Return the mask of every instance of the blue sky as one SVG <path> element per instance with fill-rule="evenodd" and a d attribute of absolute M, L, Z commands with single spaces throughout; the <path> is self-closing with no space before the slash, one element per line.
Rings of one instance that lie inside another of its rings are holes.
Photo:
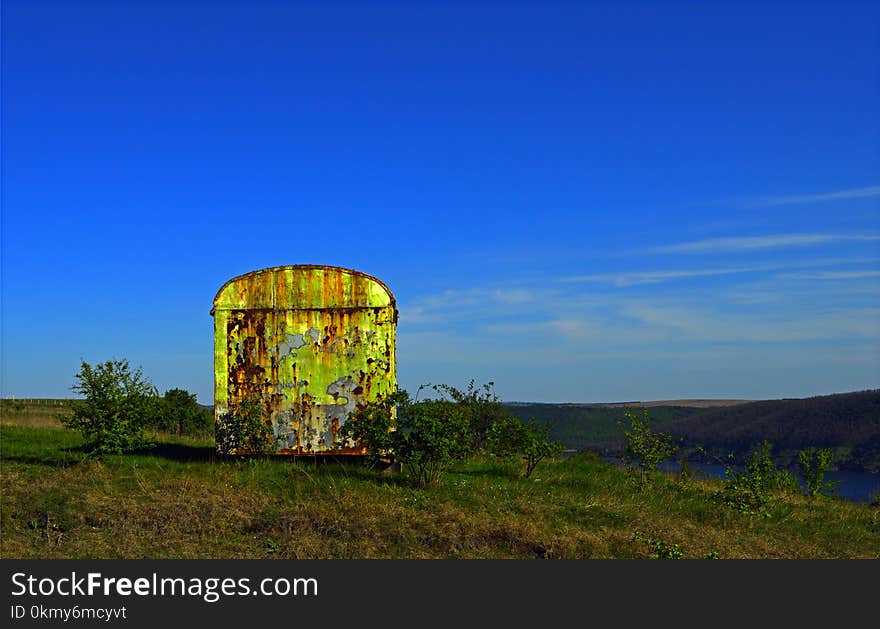
<path fill-rule="evenodd" d="M 400 309 L 398 364 L 400 386 L 493 381 L 504 400 L 589 402 L 681 398 L 780 398 L 878 388 L 880 370 L 880 6 L 867 2 L 395 2 L 54 2 L 7 0 L 3 4 L 2 170 L 2 395 L 67 397 L 80 363 L 123 357 L 142 369 L 161 391 L 180 386 L 212 402 L 212 298 L 224 281 L 248 271 L 284 264 L 331 264 L 375 274 L 393 289 Z"/>

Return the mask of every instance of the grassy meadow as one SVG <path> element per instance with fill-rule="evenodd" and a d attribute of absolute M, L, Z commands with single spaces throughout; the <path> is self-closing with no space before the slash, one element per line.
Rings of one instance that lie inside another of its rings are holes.
<path fill-rule="evenodd" d="M 722 481 L 660 477 L 650 490 L 640 490 L 625 472 L 588 453 L 541 463 L 530 478 L 519 477 L 513 464 L 484 457 L 460 462 L 434 488 L 416 489 L 398 474 L 380 473 L 355 464 L 296 461 L 284 458 L 224 459 L 215 457 L 211 441 L 156 435 L 157 445 L 144 453 L 92 460 L 83 453 L 79 434 L 64 428 L 57 419 L 64 407 L 14 408 L 4 402 L 0 436 L 0 557 L 11 558 L 534 558 L 552 559 L 681 557 L 688 558 L 880 558 L 880 508 L 827 497 L 812 499 L 792 494 L 776 494 L 767 516 L 747 516 L 713 501 Z"/>

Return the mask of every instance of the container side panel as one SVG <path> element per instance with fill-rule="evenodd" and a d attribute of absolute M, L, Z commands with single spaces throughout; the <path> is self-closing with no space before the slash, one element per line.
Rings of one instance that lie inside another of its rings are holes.
<path fill-rule="evenodd" d="M 214 395 L 215 416 L 221 416 L 226 413 L 228 406 L 228 385 L 227 332 L 228 313 L 224 311 L 219 311 L 214 314 Z"/>
<path fill-rule="evenodd" d="M 355 443 L 338 444 L 338 432 L 351 412 L 394 391 L 396 384 L 396 308 L 386 287 L 373 279 L 334 268 L 291 268 L 250 275 L 226 285 L 215 300 L 215 406 L 218 425 L 224 414 L 246 399 L 259 401 L 267 425 L 271 424 L 279 452 L 292 454 L 331 452 L 363 453 L 363 449 Z"/>

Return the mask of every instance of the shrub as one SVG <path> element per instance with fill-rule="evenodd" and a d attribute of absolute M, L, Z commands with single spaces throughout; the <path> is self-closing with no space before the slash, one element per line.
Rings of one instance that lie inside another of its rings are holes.
<path fill-rule="evenodd" d="M 638 541 L 643 542 L 648 545 L 651 551 L 650 558 L 655 559 L 680 559 L 684 557 L 684 552 L 679 544 L 668 542 L 659 538 L 654 538 L 637 529 L 633 536 L 634 541 Z"/>
<path fill-rule="evenodd" d="M 798 454 L 802 477 L 806 486 L 806 494 L 814 498 L 826 491 L 833 491 L 835 485 L 834 481 L 825 481 L 824 477 L 826 472 L 830 469 L 833 461 L 833 454 L 831 449 L 817 449 L 812 447 L 804 450 L 800 450 Z"/>
<path fill-rule="evenodd" d="M 471 437 L 469 419 L 460 405 L 450 401 L 429 399 L 398 407 L 397 430 L 392 433 L 395 453 L 402 466 L 417 485 L 424 487 L 436 483 L 449 466 L 457 459 L 463 458 L 471 452 Z"/>
<path fill-rule="evenodd" d="M 394 459 L 396 446 L 394 431 L 396 427 L 395 417 L 397 406 L 408 406 L 410 402 L 408 392 L 400 390 L 354 411 L 340 428 L 337 437 L 337 446 L 342 447 L 348 439 L 366 448 L 365 458 L 373 467 Z"/>
<path fill-rule="evenodd" d="M 639 470 L 639 485 L 643 488 L 650 485 L 652 477 L 657 473 L 660 463 L 674 454 L 677 450 L 677 446 L 672 445 L 672 436 L 662 433 L 654 432 L 650 426 L 650 418 L 647 409 L 643 409 L 642 418 L 633 412 L 626 411 L 624 416 L 630 420 L 630 430 L 625 431 L 626 443 L 624 458 L 626 466 L 632 470 Z"/>
<path fill-rule="evenodd" d="M 368 460 L 375 464 L 382 459 L 399 464 L 416 485 L 424 487 L 436 483 L 449 466 L 457 459 L 462 458 L 471 452 L 471 438 L 469 421 L 462 405 L 452 401 L 441 399 L 429 399 L 413 402 L 405 391 L 400 391 L 351 414 L 338 433 L 339 445 L 349 438 L 366 447 Z"/>
<path fill-rule="evenodd" d="M 471 379 L 466 390 L 462 391 L 452 386 L 444 384 L 430 385 L 436 392 L 444 394 L 461 406 L 468 422 L 472 449 L 479 450 L 486 447 L 489 431 L 499 421 L 506 421 L 510 416 L 509 412 L 494 392 L 494 382 L 487 382 L 476 388 L 475 381 Z"/>
<path fill-rule="evenodd" d="M 558 455 L 562 449 L 562 444 L 550 440 L 548 427 L 541 425 L 533 419 L 526 424 L 511 415 L 495 421 L 487 432 L 485 441 L 487 449 L 496 456 L 507 457 L 520 456 L 526 465 L 522 475 L 527 478 L 531 475 L 538 463 L 546 458 Z"/>
<path fill-rule="evenodd" d="M 157 429 L 173 433 L 177 435 L 202 435 L 211 433 L 213 419 L 213 415 L 210 410 L 205 408 L 198 404 L 196 394 L 192 394 L 182 389 L 176 388 L 165 392 L 164 396 L 158 400 L 158 409 L 154 424 Z"/>
<path fill-rule="evenodd" d="M 252 398 L 246 398 L 235 405 L 231 410 L 220 417 L 215 427 L 215 438 L 218 451 L 222 454 L 269 454 L 275 452 L 276 446 L 273 429 L 265 420 L 262 405 L 258 399 Z"/>
<path fill-rule="evenodd" d="M 798 491 L 798 485 L 796 479 L 786 471 L 777 469 L 771 457 L 772 445 L 766 440 L 750 452 L 749 459 L 743 471 L 727 468 L 724 488 L 718 496 L 724 504 L 742 513 L 750 515 L 762 514 L 769 517 L 766 507 L 769 503 L 771 491 Z"/>
<path fill-rule="evenodd" d="M 72 413 L 61 418 L 66 427 L 80 431 L 90 452 L 98 456 L 128 452 L 143 447 L 148 443 L 143 434 L 144 428 L 150 420 L 157 394 L 155 387 L 143 376 L 141 368 L 131 371 L 127 360 L 112 359 L 93 366 L 83 360 L 79 371 L 75 376 L 77 383 L 70 388 L 86 399 L 72 401 Z"/>

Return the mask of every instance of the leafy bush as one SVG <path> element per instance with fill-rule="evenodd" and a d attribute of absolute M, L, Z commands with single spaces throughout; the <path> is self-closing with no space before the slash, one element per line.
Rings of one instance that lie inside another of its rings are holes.
<path fill-rule="evenodd" d="M 397 430 L 392 433 L 395 453 L 403 467 L 416 484 L 423 487 L 436 483 L 449 466 L 457 459 L 463 458 L 471 452 L 471 436 L 468 418 L 461 405 L 447 400 L 429 399 L 398 407 Z"/>
<path fill-rule="evenodd" d="M 423 487 L 436 483 L 448 467 L 457 459 L 462 458 L 471 452 L 470 426 L 467 415 L 462 405 L 449 400 L 435 399 L 412 401 L 406 391 L 399 391 L 351 414 L 346 422 L 340 429 L 338 436 L 340 444 L 349 438 L 366 447 L 368 460 L 375 464 L 381 460 L 399 463 L 415 484 Z"/>
<path fill-rule="evenodd" d="M 479 450 L 486 447 L 489 431 L 499 421 L 505 421 L 510 417 L 510 413 L 503 403 L 494 393 L 494 382 L 483 383 L 479 388 L 475 386 L 475 381 L 471 379 L 466 390 L 462 391 L 452 386 L 444 384 L 430 385 L 435 391 L 446 395 L 453 401 L 459 404 L 466 416 L 468 422 L 472 449 Z"/>
<path fill-rule="evenodd" d="M 496 456 L 507 457 L 520 456 L 525 464 L 523 475 L 527 478 L 531 475 L 538 463 L 546 458 L 558 455 L 562 450 L 562 444 L 549 440 L 549 429 L 532 419 L 526 424 L 516 417 L 508 416 L 495 421 L 488 430 L 485 441 L 487 449 Z"/>
<path fill-rule="evenodd" d="M 70 428 L 81 432 L 88 450 L 98 456 L 128 452 L 143 447 L 148 443 L 142 432 L 150 420 L 157 396 L 156 388 L 143 376 L 141 367 L 132 372 L 126 359 L 113 359 L 93 366 L 83 360 L 79 371 L 75 376 L 77 383 L 70 388 L 86 399 L 72 401 L 72 412 L 62 418 L 63 423 Z"/>
<path fill-rule="evenodd" d="M 523 475 L 529 477 L 539 462 L 560 452 L 562 445 L 549 440 L 549 430 L 533 420 L 524 423 L 511 415 L 492 392 L 492 382 L 477 390 L 472 381 L 465 393 L 448 385 L 423 385 L 418 391 L 428 387 L 450 398 L 413 400 L 406 391 L 399 391 L 353 412 L 340 429 L 336 439 L 338 447 L 350 440 L 365 447 L 367 461 L 374 466 L 381 464 L 399 463 L 417 486 L 433 485 L 455 460 L 463 458 L 479 449 L 486 449 L 499 456 L 520 456 L 525 464 Z"/>
<path fill-rule="evenodd" d="M 179 435 L 203 435 L 208 434 L 212 431 L 213 416 L 212 412 L 198 404 L 196 394 L 192 394 L 182 389 L 176 388 L 165 392 L 164 396 L 158 400 L 158 406 L 154 421 L 155 428 Z"/>
<path fill-rule="evenodd" d="M 215 427 L 215 439 L 218 451 L 222 454 L 268 454 L 276 451 L 276 443 L 272 427 L 265 420 L 262 405 L 258 399 L 252 398 L 246 398 L 234 406 L 231 410 L 220 417 Z"/>
<path fill-rule="evenodd" d="M 656 474 L 659 468 L 659 464 L 671 456 L 677 451 L 677 446 L 672 445 L 672 437 L 667 434 L 655 432 L 650 428 L 650 418 L 647 409 L 643 409 L 642 418 L 633 412 L 626 411 L 624 416 L 630 420 L 630 430 L 624 432 L 627 442 L 623 460 L 629 469 L 639 471 L 639 485 L 643 488 L 650 485 L 652 477 Z"/>
<path fill-rule="evenodd" d="M 773 491 L 783 491 L 790 492 L 799 491 L 799 487 L 795 478 L 787 471 L 777 469 L 771 457 L 772 445 L 765 441 L 752 450 L 744 470 L 736 470 L 730 467 L 727 468 L 724 488 L 718 496 L 724 504 L 742 513 L 749 515 L 761 514 L 770 516 L 766 509 Z"/>
<path fill-rule="evenodd" d="M 647 544 L 651 551 L 650 557 L 653 559 L 680 559 L 684 557 L 684 552 L 682 548 L 679 544 L 668 542 L 659 538 L 654 538 L 638 530 L 634 532 L 633 539 Z"/>
<path fill-rule="evenodd" d="M 396 451 L 396 410 L 400 406 L 410 405 L 409 395 L 406 391 L 400 390 L 354 411 L 340 428 L 337 435 L 337 446 L 343 446 L 348 439 L 366 448 L 365 458 L 373 467 L 392 461 Z"/>
<path fill-rule="evenodd" d="M 832 481 L 825 481 L 824 477 L 826 472 L 830 469 L 833 461 L 833 454 L 831 448 L 817 449 L 812 447 L 804 450 L 800 450 L 798 454 L 802 477 L 806 486 L 806 494 L 813 498 L 827 491 L 833 491 L 836 484 Z"/>

